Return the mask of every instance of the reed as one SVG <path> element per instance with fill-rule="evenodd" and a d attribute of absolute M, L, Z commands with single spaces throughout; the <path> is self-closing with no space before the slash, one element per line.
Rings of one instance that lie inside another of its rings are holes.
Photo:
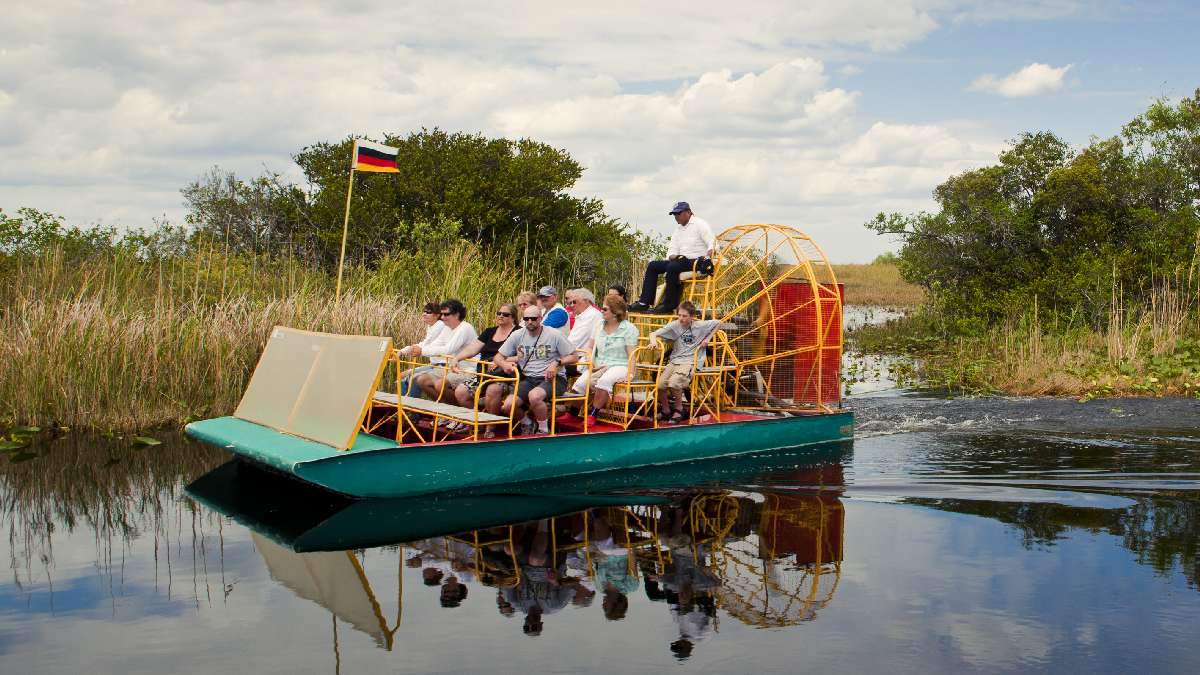
<path fill-rule="evenodd" d="M 378 270 L 351 268 L 342 301 L 333 299 L 333 278 L 292 259 L 224 256 L 217 250 L 201 248 L 186 256 L 147 260 L 118 250 L 73 261 L 56 248 L 36 256 L 0 259 L 0 270 L 7 281 L 0 290 L 0 329 L 7 338 L 0 344 L 0 422 L 127 431 L 180 423 L 196 418 L 227 414 L 233 410 L 272 326 L 283 325 L 309 330 L 390 336 L 403 345 L 416 341 L 422 333 L 418 307 L 428 299 L 460 297 L 481 329 L 489 321 L 496 303 L 513 298 L 519 283 L 512 267 L 499 265 L 468 241 L 428 258 L 385 261 Z"/>
<path fill-rule="evenodd" d="M 837 280 L 845 286 L 845 302 L 849 305 L 859 305 L 874 306 L 896 309 L 916 307 L 923 302 L 925 295 L 921 288 L 902 279 L 899 270 L 895 265 L 882 263 L 852 264 L 833 265 Z"/>
<path fill-rule="evenodd" d="M 1114 286 L 1107 322 L 1100 328 L 1075 324 L 1060 315 L 1040 312 L 1035 304 L 1030 311 L 976 334 L 948 337 L 935 317 L 923 313 L 883 326 L 864 328 L 851 336 L 856 348 L 871 352 L 905 352 L 918 357 L 917 376 L 923 385 L 945 389 L 957 394 L 1057 395 L 1090 398 L 1130 395 L 1148 396 L 1200 396 L 1200 291 L 1186 275 L 1158 279 L 1144 301 L 1132 304 L 1120 286 Z"/>

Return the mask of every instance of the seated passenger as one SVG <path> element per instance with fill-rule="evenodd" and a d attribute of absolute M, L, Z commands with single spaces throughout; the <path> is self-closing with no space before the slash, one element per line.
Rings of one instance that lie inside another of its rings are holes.
<path fill-rule="evenodd" d="M 514 323 L 519 324 L 524 311 L 527 307 L 531 306 L 538 305 L 537 296 L 532 292 L 528 291 L 524 291 L 516 296 L 515 302 L 517 309 L 517 314 L 514 318 Z"/>
<path fill-rule="evenodd" d="M 466 308 L 459 300 L 451 299 L 440 304 L 440 317 L 448 330 L 443 333 L 443 337 L 424 347 L 418 345 L 413 347 L 410 352 L 412 356 L 424 356 L 429 357 L 431 365 L 436 367 L 419 374 L 416 378 L 416 383 L 427 398 L 435 400 L 439 398 L 439 389 L 434 386 L 440 379 L 445 370 L 435 366 L 445 366 L 446 357 L 456 354 L 477 337 L 477 333 L 473 326 L 465 320 Z"/>
<path fill-rule="evenodd" d="M 590 290 L 583 288 L 577 288 L 567 291 L 567 304 L 574 318 L 570 330 L 567 334 L 569 340 L 576 349 L 582 349 L 593 337 L 597 328 L 603 321 L 602 313 L 595 307 L 595 297 Z"/>
<path fill-rule="evenodd" d="M 691 270 L 696 260 L 702 257 L 711 257 L 715 250 L 715 239 L 709 224 L 701 218 L 694 216 L 687 202 L 677 202 L 670 212 L 678 224 L 669 244 L 667 259 L 651 261 L 647 266 L 639 299 L 629 306 L 630 311 L 637 312 L 649 311 L 656 314 L 671 314 L 676 308 L 681 298 L 682 289 L 680 274 Z M 661 304 L 651 309 L 657 290 L 658 276 L 664 274 L 666 286 Z"/>
<path fill-rule="evenodd" d="M 647 346 L 654 348 L 661 344 L 660 339 L 674 340 L 674 344 L 670 358 L 659 375 L 657 385 L 661 410 L 659 419 L 676 423 L 683 420 L 683 392 L 690 387 L 695 354 L 703 347 L 714 332 L 719 329 L 733 329 L 736 325 L 715 320 L 699 320 L 695 318 L 696 308 L 691 302 L 685 301 L 679 305 L 676 319 L 650 334 Z M 672 406 L 672 394 L 675 400 Z"/>
<path fill-rule="evenodd" d="M 618 295 L 608 295 L 600 309 L 604 322 L 597 326 L 585 348 L 591 355 L 594 369 L 583 373 L 572 388 L 573 393 L 581 394 L 588 385 L 592 386 L 592 403 L 587 414 L 586 426 L 590 427 L 595 424 L 595 416 L 607 403 L 615 385 L 628 379 L 629 375 L 628 367 L 629 359 L 638 345 L 639 331 L 632 323 L 626 320 L 626 304 Z M 568 412 L 558 419 L 564 422 L 571 421 L 574 415 Z"/>
<path fill-rule="evenodd" d="M 568 324 L 569 316 L 562 304 L 558 302 L 558 295 L 556 287 L 548 285 L 542 287 L 537 294 L 537 301 L 543 312 L 542 325 L 559 330 Z"/>
<path fill-rule="evenodd" d="M 543 326 L 540 308 L 529 307 L 523 313 L 523 327 L 513 332 L 501 347 L 494 359 L 495 365 L 509 374 L 519 369 L 521 380 L 515 392 L 507 397 L 502 406 L 502 410 L 514 412 L 514 406 L 523 405 L 532 415 L 536 423 L 536 433 L 543 434 L 548 433 L 548 400 L 554 392 L 560 395 L 566 390 L 566 379 L 561 367 L 574 363 L 578 360 L 571 344 L 564 335 L 555 329 Z"/>
<path fill-rule="evenodd" d="M 439 311 L 440 303 L 434 301 L 425 304 L 421 319 L 426 324 L 424 336 L 421 342 L 414 345 L 409 345 L 400 349 L 399 353 L 404 356 L 413 356 L 412 351 L 427 347 L 440 339 L 446 331 L 446 325 L 440 320 Z M 407 370 L 400 375 L 400 395 L 420 394 L 415 385 L 416 376 L 433 369 L 432 365 L 424 364 Z"/>
<path fill-rule="evenodd" d="M 570 329 L 560 329 L 567 334 L 568 339 L 577 350 L 582 349 L 592 340 L 596 329 L 603 321 L 601 313 L 595 306 L 595 297 L 590 290 L 583 288 L 567 290 L 566 303 L 570 313 Z M 568 379 L 581 376 L 581 371 L 574 366 L 568 366 L 566 372 Z"/>
<path fill-rule="evenodd" d="M 621 284 L 611 284 L 606 290 L 605 296 L 617 294 L 624 302 L 628 303 L 628 295 L 626 287 Z"/>
<path fill-rule="evenodd" d="M 479 380 L 477 371 L 483 368 L 466 371 L 458 369 L 458 361 L 478 356 L 487 369 L 495 372 L 495 367 L 491 364 L 500 347 L 515 328 L 516 306 L 507 303 L 500 306 L 496 313 L 496 325 L 488 327 L 474 340 L 453 356 L 447 359 L 447 364 L 451 370 L 447 376 L 445 384 L 435 382 L 435 389 L 440 388 L 445 392 L 452 392 L 453 400 L 457 405 L 470 408 Z"/>

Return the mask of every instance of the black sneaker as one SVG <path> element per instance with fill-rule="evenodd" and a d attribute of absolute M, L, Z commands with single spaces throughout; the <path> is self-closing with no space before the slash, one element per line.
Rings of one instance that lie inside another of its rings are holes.
<path fill-rule="evenodd" d="M 649 305 L 640 301 L 636 301 L 628 305 L 628 311 L 633 312 L 643 312 L 649 309 Z"/>
<path fill-rule="evenodd" d="M 673 308 L 669 308 L 664 305 L 659 305 L 647 311 L 648 313 L 658 315 L 666 315 L 673 314 L 676 310 Z"/>

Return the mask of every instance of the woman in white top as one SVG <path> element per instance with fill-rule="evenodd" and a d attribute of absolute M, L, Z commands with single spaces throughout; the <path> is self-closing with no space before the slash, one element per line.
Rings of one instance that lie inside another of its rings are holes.
<path fill-rule="evenodd" d="M 433 366 L 445 366 L 448 357 L 453 357 L 477 339 L 478 335 L 472 324 L 466 321 L 466 308 L 458 299 L 449 299 L 440 305 L 440 316 L 447 329 L 443 339 L 436 341 L 425 347 L 417 346 L 411 351 L 411 355 L 428 357 Z M 417 376 L 416 383 L 426 397 L 434 400 L 438 399 L 441 377 L 445 367 L 432 369 Z M 453 390 L 441 392 L 445 401 L 453 401 Z"/>
<path fill-rule="evenodd" d="M 425 326 L 424 337 L 420 343 L 403 347 L 399 351 L 401 355 L 408 356 L 412 355 L 412 351 L 416 348 L 418 355 L 421 349 L 428 347 L 441 338 L 447 331 L 445 324 L 439 319 L 440 304 L 436 301 L 426 303 L 421 318 Z M 400 395 L 420 394 L 415 385 L 415 380 L 419 375 L 432 369 L 432 365 L 422 365 L 409 369 L 400 375 Z"/>

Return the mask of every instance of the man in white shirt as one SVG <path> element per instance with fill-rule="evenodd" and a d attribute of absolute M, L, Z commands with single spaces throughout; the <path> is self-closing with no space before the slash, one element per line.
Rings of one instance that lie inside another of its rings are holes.
<path fill-rule="evenodd" d="M 710 226 L 706 221 L 694 215 L 688 203 L 682 201 L 676 203 L 669 213 L 675 218 L 677 225 L 670 242 L 667 259 L 651 261 L 647 267 L 639 299 L 628 306 L 631 312 L 649 312 L 657 314 L 669 314 L 674 312 L 680 301 L 681 293 L 680 273 L 691 271 L 697 258 L 713 256 L 715 245 L 715 239 Z M 666 286 L 661 304 L 649 310 L 657 291 L 658 276 L 665 274 Z"/>
<path fill-rule="evenodd" d="M 566 297 L 567 306 L 574 317 L 568 336 L 569 340 L 575 348 L 580 349 L 594 336 L 596 329 L 603 321 L 603 315 L 595 306 L 595 295 L 585 287 L 568 290 Z"/>
<path fill-rule="evenodd" d="M 593 293 L 585 288 L 577 288 L 566 291 L 566 304 L 573 317 L 568 335 L 568 340 L 576 349 L 580 349 L 594 337 L 597 327 L 603 323 L 603 315 L 595 306 L 595 298 Z M 580 375 L 587 369 L 579 369 L 574 366 L 567 366 L 568 377 L 575 377 Z"/>

